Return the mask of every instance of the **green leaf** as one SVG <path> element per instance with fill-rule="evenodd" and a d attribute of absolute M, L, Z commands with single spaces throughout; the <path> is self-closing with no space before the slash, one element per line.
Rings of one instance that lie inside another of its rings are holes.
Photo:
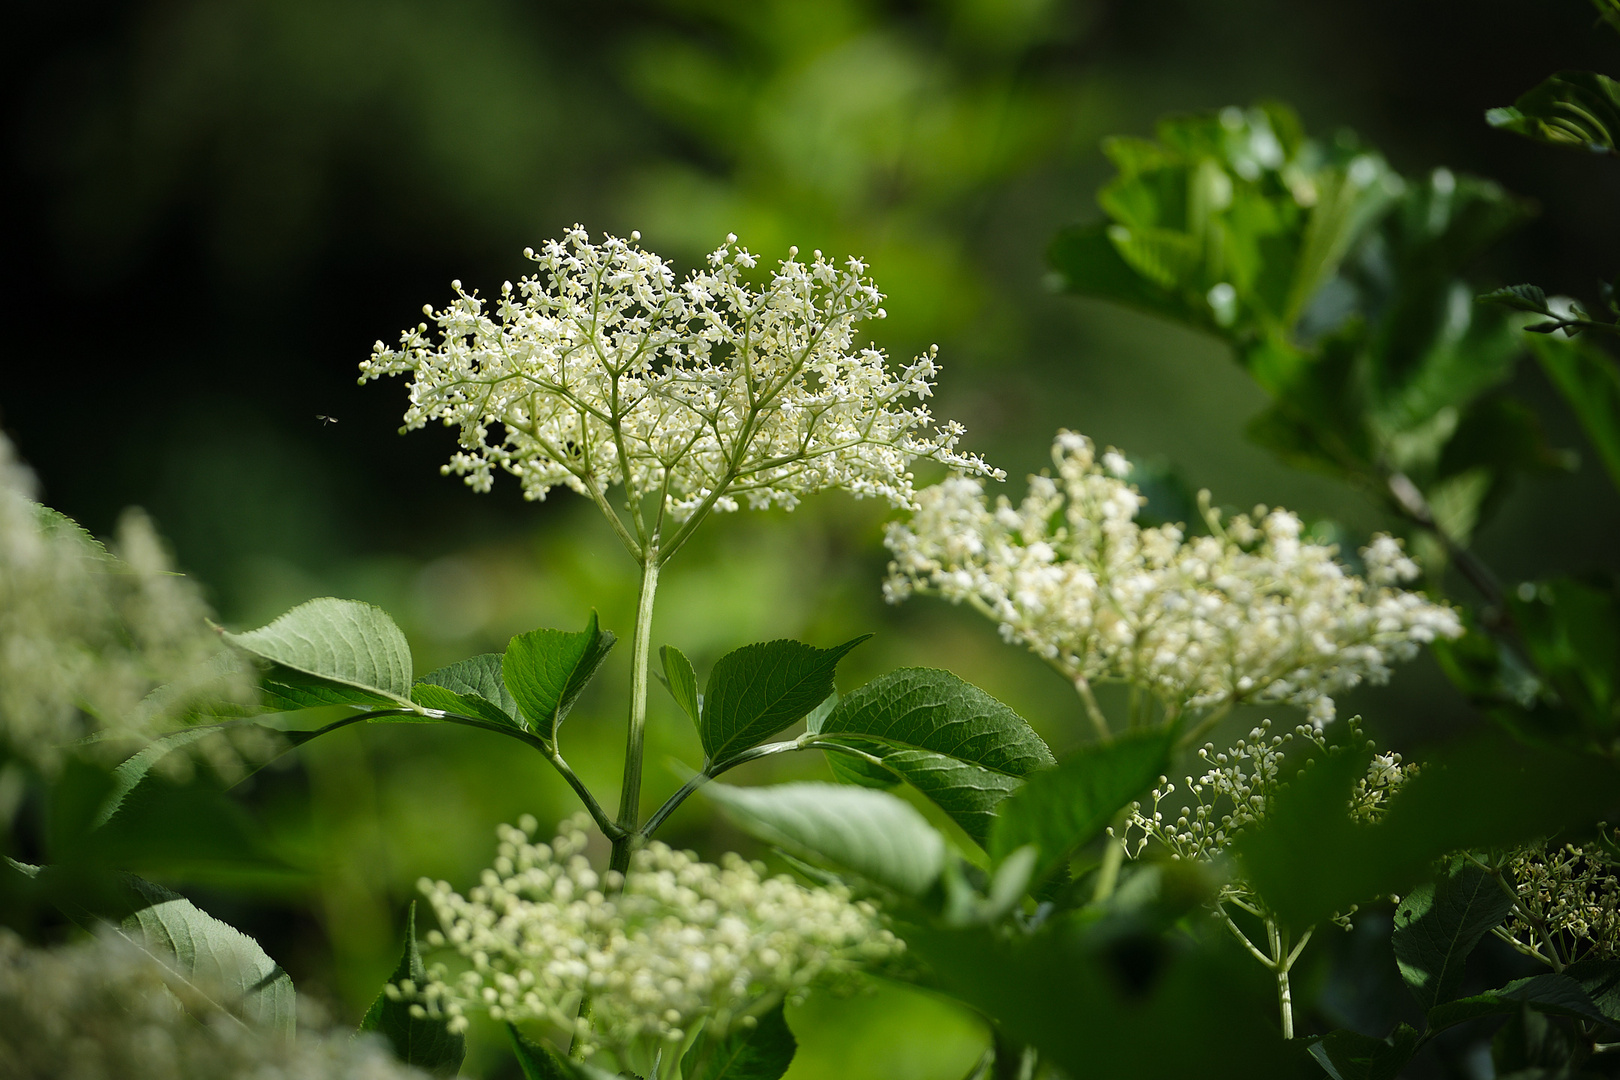
<path fill-rule="evenodd" d="M 1025 845 L 1034 844 L 1039 852 L 1035 880 L 1042 880 L 1065 864 L 1080 848 L 1101 834 L 1115 813 L 1153 784 L 1168 767 L 1172 735 L 1167 730 L 1127 734 L 1111 742 L 1087 744 L 1052 770 L 1035 774 L 999 808 L 990 837 L 989 852 L 998 862 Z"/>
<path fill-rule="evenodd" d="M 1550 317 L 1554 315 L 1548 306 L 1544 290 L 1532 284 L 1523 284 L 1501 288 L 1477 297 L 1478 302 L 1495 304 L 1508 309 L 1532 313 Z"/>
<path fill-rule="evenodd" d="M 761 1015 L 753 1027 L 737 1027 L 721 1040 L 703 1038 L 689 1049 L 682 1062 L 682 1080 L 779 1080 L 787 1071 L 796 1052 L 797 1042 L 786 1022 L 783 1008 L 779 1003 L 775 1008 Z"/>
<path fill-rule="evenodd" d="M 166 889 L 131 876 L 128 881 L 138 902 L 119 930 L 147 952 L 164 960 L 167 966 L 205 997 L 244 1022 L 292 1037 L 296 1018 L 296 998 L 291 978 L 248 936 L 196 908 L 190 901 Z"/>
<path fill-rule="evenodd" d="M 298 708 L 321 704 L 410 705 L 412 663 L 408 643 L 399 628 L 387 614 L 372 604 L 322 597 L 297 606 L 261 629 L 223 636 L 228 643 L 287 671 L 284 675 L 273 670 L 267 681 L 267 697 L 287 707 Z"/>
<path fill-rule="evenodd" d="M 671 695 L 702 734 L 701 710 L 694 669 L 685 655 L 674 646 L 667 645 L 660 647 L 660 657 L 664 672 L 666 686 Z"/>
<path fill-rule="evenodd" d="M 1564 974 L 1577 982 L 1586 993 L 1611 1026 L 1620 1026 L 1620 961 L 1594 961 L 1579 961 L 1566 968 Z"/>
<path fill-rule="evenodd" d="M 1612 1027 L 1615 1021 L 1602 1011 L 1579 981 L 1567 974 L 1547 973 L 1512 981 L 1498 990 L 1435 1005 L 1428 1013 L 1429 1030 L 1435 1031 L 1483 1017 L 1518 1012 L 1524 1005 L 1542 1013 L 1594 1022 Z"/>
<path fill-rule="evenodd" d="M 1451 860 L 1439 877 L 1409 892 L 1396 909 L 1392 945 L 1402 977 L 1421 1006 L 1427 1010 L 1454 998 L 1463 981 L 1466 958 L 1485 935 L 1502 923 L 1513 909 L 1513 897 L 1492 875 L 1464 857 Z"/>
<path fill-rule="evenodd" d="M 1620 489 L 1620 366 L 1605 352 L 1588 344 L 1547 337 L 1531 339 L 1531 347 L 1543 370 L 1571 408 L 1615 487 Z"/>
<path fill-rule="evenodd" d="M 558 728 L 617 640 L 611 632 L 599 630 L 596 614 L 593 610 L 585 630 L 570 632 L 553 629 L 541 629 L 513 637 L 503 659 L 503 681 L 535 733 L 548 743 L 555 742 Z"/>
<path fill-rule="evenodd" d="M 981 844 L 987 841 L 997 807 L 1031 773 L 1055 764 L 1050 751 L 1026 721 L 990 695 L 946 671 L 913 667 L 886 674 L 841 699 L 822 725 L 813 745 L 847 747 L 879 762 L 937 804 Z M 857 783 L 870 781 L 857 774 Z"/>
<path fill-rule="evenodd" d="M 411 697 L 418 705 L 456 713 L 525 732 L 530 730 L 521 708 L 504 683 L 502 654 L 482 654 L 436 670 L 422 677 L 412 688 Z"/>
<path fill-rule="evenodd" d="M 385 992 L 378 995 L 361 1022 L 360 1031 L 376 1031 L 387 1038 L 401 1061 L 438 1075 L 451 1076 L 456 1074 L 465 1056 L 465 1038 L 460 1034 L 450 1032 L 447 1020 L 430 1017 L 417 1018 L 410 1015 L 410 1002 L 391 1000 Z M 399 963 L 388 981 L 393 985 L 409 979 L 419 987 L 425 985 L 427 977 L 418 949 L 415 931 L 415 901 L 408 908 L 404 948 Z"/>
<path fill-rule="evenodd" d="M 1486 120 L 1491 126 L 1550 144 L 1580 148 L 1599 153 L 1615 154 L 1620 140 L 1620 82 L 1603 75 L 1585 71 L 1563 71 L 1548 78 L 1518 99 L 1513 106 L 1488 110 Z"/>
<path fill-rule="evenodd" d="M 747 645 L 722 657 L 713 668 L 706 685 L 699 731 L 709 762 L 717 762 L 754 745 L 807 715 L 832 692 L 835 669 L 841 658 L 871 635 L 864 635 L 830 649 L 820 649 L 795 641 L 783 640 Z"/>
<path fill-rule="evenodd" d="M 711 783 L 702 788 L 738 827 L 799 857 L 826 863 L 854 872 L 869 881 L 903 895 L 920 896 L 939 878 L 945 855 L 944 838 L 909 804 L 884 792 L 832 784 L 805 782 L 750 788 Z"/>
<path fill-rule="evenodd" d="M 1347 1030 L 1334 1031 L 1310 1045 L 1310 1053 L 1334 1080 L 1395 1080 L 1416 1049 L 1418 1034 L 1410 1025 L 1400 1024 L 1388 1038 L 1380 1039 Z"/>
<path fill-rule="evenodd" d="M 514 1052 L 525 1080 L 619 1080 L 619 1076 L 585 1062 L 574 1061 L 558 1053 L 549 1046 L 527 1038 L 510 1022 L 507 1026 L 510 1035 Z"/>
<path fill-rule="evenodd" d="M 1595 575 L 1586 581 L 1558 579 L 1524 587 L 1509 598 L 1509 609 L 1528 657 L 1556 703 L 1575 718 L 1587 744 L 1603 747 L 1620 724 L 1620 581 Z"/>

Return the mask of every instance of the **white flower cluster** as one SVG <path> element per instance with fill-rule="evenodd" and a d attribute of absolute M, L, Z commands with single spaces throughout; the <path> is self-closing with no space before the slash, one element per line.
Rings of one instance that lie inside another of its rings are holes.
<path fill-rule="evenodd" d="M 1620 958 L 1620 868 L 1613 857 L 1599 844 L 1548 843 L 1523 849 L 1511 861 L 1508 867 L 1518 895 L 1518 904 L 1508 920 L 1507 931 L 1532 954 L 1545 958 L 1550 936 L 1565 963 L 1581 960 L 1611 960 Z"/>
<path fill-rule="evenodd" d="M 466 1010 L 485 1009 L 496 1019 L 545 1021 L 570 1032 L 587 1054 L 610 1048 L 623 1063 L 648 1059 L 667 1043 L 680 1044 L 701 1020 L 706 1034 L 720 1035 L 735 1024 L 747 1025 L 777 1001 L 802 993 L 812 981 L 890 958 L 904 947 L 879 921 L 875 908 L 834 888 L 807 888 L 786 877 L 763 878 L 762 867 L 731 855 L 718 867 L 654 842 L 636 853 L 626 876 L 596 873 L 583 855 L 585 818 L 569 820 L 550 844 L 532 842 L 534 819 L 501 828 L 498 860 L 465 899 L 443 882 L 421 884 L 445 930 L 427 935 L 429 946 L 450 945 L 473 965 L 456 978 L 436 964 L 426 987 L 394 986 L 388 993 L 414 1001 L 421 1014 L 449 1017 L 453 1027 L 466 1027 Z M 588 995 L 588 1018 L 577 1013 Z"/>
<path fill-rule="evenodd" d="M 46 769 L 57 761 L 62 746 L 91 734 L 145 738 L 204 703 L 245 703 L 252 697 L 251 673 L 234 666 L 217 635 L 207 625 L 208 610 L 193 582 L 172 573 L 161 543 L 144 514 L 129 512 L 122 521 L 111 553 L 70 520 L 32 501 L 31 475 L 14 459 L 9 442 L 0 436 L 0 747 Z"/>
<path fill-rule="evenodd" d="M 1017 507 L 1004 497 L 990 504 L 978 480 L 960 476 L 918 493 L 920 508 L 908 522 L 891 524 L 885 541 L 893 554 L 885 594 L 894 603 L 919 590 L 971 604 L 999 623 L 1004 637 L 1024 644 L 1079 683 L 1110 679 L 1126 681 L 1156 694 L 1169 709 L 1217 707 L 1248 702 L 1284 702 L 1306 707 L 1317 725 L 1334 717 L 1333 695 L 1362 681 L 1385 682 L 1394 661 L 1409 659 L 1421 644 L 1463 633 L 1455 610 L 1394 586 L 1419 574 L 1396 540 L 1381 535 L 1363 552 L 1369 577 L 1361 580 L 1335 561 L 1336 548 L 1301 540 L 1301 520 L 1281 509 L 1227 520 L 1205 508 L 1211 535 L 1188 537 L 1180 526 L 1143 527 L 1135 519 L 1143 500 L 1127 482 L 1129 462 L 1112 450 L 1097 458 L 1090 440 L 1064 430 L 1052 450 L 1057 476 L 1031 476 L 1028 494 Z"/>
<path fill-rule="evenodd" d="M 818 251 L 804 263 L 794 247 L 757 292 L 746 280 L 758 260 L 731 237 L 708 257 L 708 267 L 679 281 L 668 263 L 630 241 L 609 237 L 596 245 L 578 225 L 562 239 L 525 252 L 541 273 L 504 286 L 492 304 L 452 283 L 458 297 L 442 310 L 424 309 L 439 331 L 434 344 L 426 322 L 403 334 L 398 350 L 377 342 L 371 359 L 361 364 L 362 382 L 388 374 L 413 373 L 405 431 L 435 419 L 460 429 L 461 449 L 445 468 L 485 492 L 497 466 L 519 477 L 526 497 L 538 500 L 557 484 L 594 497 L 621 483 L 634 503 L 652 495 L 676 521 L 708 508 L 793 506 L 807 493 L 830 487 L 912 505 L 910 462 L 924 456 L 976 474 L 991 473 L 981 460 L 954 452 L 961 430 L 954 422 L 935 430 L 926 405 L 937 369 L 933 350 L 893 373 L 879 350 L 853 347 L 856 323 L 883 316 L 880 294 L 853 257 L 841 269 Z"/>
<path fill-rule="evenodd" d="M 303 1032 L 294 1040 L 254 1030 L 209 1004 L 203 988 L 174 976 L 167 968 L 111 930 L 91 941 L 52 949 L 28 947 L 12 932 L 0 928 L 0 1075 L 10 1080 L 402 1080 L 426 1080 L 425 1074 L 399 1063 L 381 1040 L 371 1035 L 356 1039 L 349 1031 Z"/>
<path fill-rule="evenodd" d="M 1129 855 L 1139 859 L 1150 839 L 1162 845 L 1173 859 L 1210 860 L 1224 850 L 1237 835 L 1263 818 L 1277 792 L 1299 773 L 1298 763 L 1290 770 L 1287 760 L 1289 744 L 1298 739 L 1318 752 L 1344 752 L 1339 749 L 1329 750 L 1325 734 L 1311 725 L 1300 725 L 1291 733 L 1270 735 L 1271 721 L 1266 721 L 1222 752 L 1209 742 L 1197 754 L 1209 766 L 1200 778 L 1185 777 L 1187 795 L 1191 801 L 1171 822 L 1160 807 L 1178 790 L 1165 776 L 1151 794 L 1152 810 L 1144 810 L 1142 803 L 1134 803 L 1125 838 Z M 1417 767 L 1404 764 L 1399 753 L 1376 753 L 1352 792 L 1351 811 L 1356 819 L 1371 822 L 1380 816 L 1390 795 L 1415 773 Z M 1364 742 L 1366 749 L 1375 749 L 1370 741 Z M 1352 730 L 1359 740 L 1359 727 Z"/>

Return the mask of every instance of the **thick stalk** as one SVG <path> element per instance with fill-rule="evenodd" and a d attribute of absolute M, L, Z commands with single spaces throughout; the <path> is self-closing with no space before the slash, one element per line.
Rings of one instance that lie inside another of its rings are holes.
<path fill-rule="evenodd" d="M 651 625 L 660 564 L 656 542 L 649 542 L 643 552 L 643 574 L 632 646 L 631 695 L 625 760 L 618 823 L 623 835 L 614 839 L 610 864 L 611 869 L 622 873 L 627 869 L 639 826 L 639 807 L 642 780 Z"/>
<path fill-rule="evenodd" d="M 1272 956 L 1273 969 L 1276 981 L 1282 1034 L 1285 1039 L 1292 1039 L 1294 1035 L 1290 973 L 1292 958 L 1288 951 L 1287 937 L 1275 921 L 1268 919 L 1266 925 Z"/>

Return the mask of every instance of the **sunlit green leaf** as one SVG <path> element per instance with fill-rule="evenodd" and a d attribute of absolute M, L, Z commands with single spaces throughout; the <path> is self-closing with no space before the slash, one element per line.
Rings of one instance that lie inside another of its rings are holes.
<path fill-rule="evenodd" d="M 904 895 L 920 896 L 938 879 L 946 853 L 943 838 L 911 805 L 888 793 L 855 787 L 808 782 L 755 787 L 740 787 L 711 783 L 702 788 L 740 828 L 797 856 L 852 871 L 869 881 Z"/>
<path fill-rule="evenodd" d="M 411 695 L 416 704 L 485 720 L 497 725 L 528 731 L 529 727 L 516 700 L 506 686 L 503 675 L 503 655 L 490 653 L 479 655 L 436 670 L 424 676 L 412 687 Z"/>
<path fill-rule="evenodd" d="M 320 598 L 303 603 L 258 630 L 224 635 L 226 642 L 291 673 L 293 677 L 281 680 L 274 669 L 266 678 L 266 695 L 282 707 L 297 708 L 326 704 L 387 705 L 408 704 L 413 669 L 408 642 L 388 614 L 371 604 L 330 598 Z"/>
<path fill-rule="evenodd" d="M 503 659 L 502 674 L 504 683 L 534 732 L 548 742 L 554 742 L 560 725 L 615 643 L 615 635 L 599 628 L 596 614 L 593 610 L 585 630 L 577 632 L 541 628 L 512 638 Z"/>
<path fill-rule="evenodd" d="M 841 658 L 871 635 L 865 635 L 830 649 L 819 649 L 796 641 L 782 640 L 749 645 L 727 654 L 717 661 L 706 684 L 699 733 L 709 760 L 715 762 L 754 745 L 806 716 L 832 693 L 834 673 Z"/>
<path fill-rule="evenodd" d="M 1620 82 L 1603 75 L 1585 71 L 1564 71 L 1550 77 L 1518 99 L 1513 106 L 1488 110 L 1485 118 L 1491 126 L 1555 145 L 1569 146 L 1601 153 L 1616 153 L 1620 137 Z"/>
<path fill-rule="evenodd" d="M 1439 876 L 1407 893 L 1396 910 L 1392 944 L 1401 974 L 1410 990 L 1425 1010 L 1454 999 L 1463 981 L 1466 958 L 1485 935 L 1503 922 L 1514 907 L 1514 898 L 1501 881 L 1468 859 L 1461 857 L 1451 860 Z"/>
<path fill-rule="evenodd" d="M 701 731 L 701 708 L 694 669 L 684 653 L 673 646 L 665 645 L 660 648 L 660 656 L 665 678 L 665 683 L 671 695 L 697 728 Z"/>
<path fill-rule="evenodd" d="M 996 699 L 945 670 L 914 668 L 890 672 L 842 698 L 822 725 L 815 744 L 846 746 L 874 759 L 934 801 L 979 842 L 987 841 L 996 806 L 1018 787 L 1023 777 L 1054 764 L 1050 751 L 1025 720 Z"/>

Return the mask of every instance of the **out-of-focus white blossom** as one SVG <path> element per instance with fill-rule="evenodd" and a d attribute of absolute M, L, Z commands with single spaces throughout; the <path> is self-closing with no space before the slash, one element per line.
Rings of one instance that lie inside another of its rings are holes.
<path fill-rule="evenodd" d="M 442 310 L 424 309 L 439 333 L 433 342 L 427 321 L 403 334 L 397 350 L 379 343 L 362 367 L 362 382 L 388 374 L 412 373 L 405 431 L 438 419 L 459 429 L 461 449 L 445 468 L 485 492 L 497 466 L 518 477 L 527 498 L 539 500 L 558 484 L 599 499 L 613 485 L 624 485 L 635 504 L 650 496 L 676 521 L 710 508 L 794 506 L 805 494 L 832 487 L 910 507 L 913 493 L 908 463 L 921 456 L 976 474 L 990 474 L 982 460 L 954 452 L 961 430 L 954 422 L 936 429 L 925 405 L 937 370 L 933 349 L 895 372 L 879 350 L 854 346 L 856 323 L 885 314 L 863 263 L 852 257 L 841 268 L 818 253 L 801 262 L 795 247 L 757 291 L 746 281 L 758 260 L 731 237 L 708 257 L 708 266 L 680 280 L 661 258 L 636 246 L 640 234 L 593 243 L 578 225 L 560 240 L 525 253 L 540 269 L 488 302 L 453 282 L 458 297 Z"/>
<path fill-rule="evenodd" d="M 1380 536 L 1364 551 L 1369 578 L 1359 578 L 1335 561 L 1336 548 L 1305 541 L 1296 515 L 1266 508 L 1222 522 L 1217 511 L 1206 512 L 1211 535 L 1190 537 L 1176 524 L 1145 528 L 1135 520 L 1143 500 L 1125 480 L 1129 462 L 1112 450 L 1097 460 L 1091 441 L 1065 430 L 1052 446 L 1057 476 L 1031 476 L 1028 494 L 1016 507 L 1005 496 L 990 503 L 979 480 L 959 476 L 917 493 L 920 508 L 909 521 L 892 524 L 885 540 L 893 555 L 885 593 L 894 603 L 920 590 L 971 604 L 999 623 L 1004 637 L 1028 647 L 1077 681 L 1122 680 L 1151 691 L 1171 709 L 1205 709 L 1239 703 L 1284 702 L 1305 707 L 1318 726 L 1334 717 L 1333 695 L 1359 683 L 1387 681 L 1392 662 L 1411 658 L 1421 644 L 1463 633 L 1455 610 L 1394 586 L 1417 577 L 1418 569 L 1392 537 Z"/>
<path fill-rule="evenodd" d="M 445 882 L 421 884 L 444 929 L 427 935 L 429 946 L 451 946 L 472 964 L 457 977 L 436 964 L 427 986 L 391 986 L 389 995 L 413 1001 L 425 1015 L 448 1017 L 453 1028 L 465 1028 L 467 1011 L 482 1008 L 498 1020 L 547 1022 L 570 1032 L 586 1054 L 610 1049 L 622 1064 L 647 1063 L 660 1047 L 678 1046 L 702 1021 L 705 1033 L 718 1036 L 821 980 L 895 956 L 904 946 L 882 925 L 874 908 L 835 888 L 808 888 L 785 876 L 765 878 L 762 867 L 731 854 L 719 867 L 655 842 L 635 853 L 627 875 L 598 874 L 584 857 L 584 816 L 567 821 L 551 843 L 534 843 L 534 819 L 500 829 L 498 857 L 479 885 L 462 898 Z M 588 994 L 589 1020 L 576 1014 Z"/>
<path fill-rule="evenodd" d="M 208 624 L 208 610 L 193 582 L 172 572 L 164 548 L 147 518 L 136 510 L 123 515 L 111 553 L 68 519 L 32 501 L 32 478 L 0 436 L 0 747 L 43 768 L 52 768 L 65 744 L 98 733 L 113 746 L 152 736 L 199 706 L 241 704 L 252 699 L 252 675 L 235 663 Z"/>
<path fill-rule="evenodd" d="M 250 1028 L 211 1004 L 204 988 L 176 977 L 160 963 L 111 930 L 92 941 L 50 949 L 28 947 L 13 933 L 0 927 L 0 1076 L 13 1080 L 427 1080 L 426 1074 L 397 1062 L 381 1038 L 343 1032 L 304 1031 L 295 1039 Z"/>
<path fill-rule="evenodd" d="M 1525 951 L 1546 960 L 1549 937 L 1556 945 L 1562 964 L 1583 960 L 1611 960 L 1620 958 L 1620 874 L 1615 860 L 1599 843 L 1536 844 L 1519 851 L 1509 863 L 1509 874 L 1516 887 L 1518 902 L 1507 923 L 1507 930 Z"/>

